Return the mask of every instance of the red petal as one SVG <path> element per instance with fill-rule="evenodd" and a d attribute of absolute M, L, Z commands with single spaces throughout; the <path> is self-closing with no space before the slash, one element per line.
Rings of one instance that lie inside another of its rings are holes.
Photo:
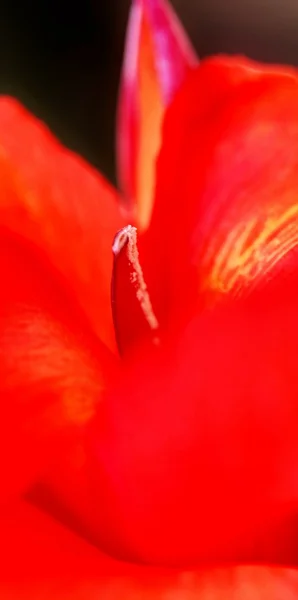
<path fill-rule="evenodd" d="M 88 323 L 64 284 L 36 248 L 32 248 L 1 230 L 0 235 L 0 279 L 2 283 L 0 299 L 0 395 L 1 399 L 0 440 L 0 501 L 23 488 L 44 469 L 46 464 L 55 460 L 65 451 L 65 446 L 75 441 L 83 425 L 92 416 L 113 365 L 109 352 L 90 330 Z"/>
<path fill-rule="evenodd" d="M 158 167 L 158 179 L 155 209 L 147 249 L 147 258 L 143 256 L 143 267 L 158 318 L 163 322 L 156 305 L 158 298 L 165 320 L 173 309 L 172 320 L 188 305 L 187 310 L 212 304 L 230 294 L 234 297 L 244 294 L 265 283 L 278 273 L 288 274 L 296 265 L 296 249 L 298 239 L 297 198 L 298 182 L 298 77 L 294 70 L 262 66 L 243 59 L 215 58 L 203 62 L 183 88 L 169 110 L 164 129 L 164 142 Z M 159 240 L 154 265 L 151 251 Z"/>
<path fill-rule="evenodd" d="M 83 160 L 61 146 L 44 125 L 28 113 L 13 99 L 2 97 L 0 103 L 0 180 L 1 189 L 0 210 L 0 224 L 32 241 L 46 253 L 52 263 L 67 280 L 87 314 L 93 327 L 102 340 L 111 347 L 115 347 L 110 301 L 110 284 L 112 268 L 112 258 L 111 247 L 115 233 L 126 223 L 119 214 L 117 194 L 98 173 L 86 164 Z"/>
<path fill-rule="evenodd" d="M 297 276 L 291 288 L 285 288 L 284 282 L 273 291 L 272 297 L 258 295 L 255 303 L 214 312 L 194 321 L 179 342 L 153 360 L 142 361 L 139 355 L 132 367 L 101 406 L 91 430 L 91 473 L 99 502 L 98 518 L 102 520 L 102 529 L 108 551 L 136 560 L 164 564 L 193 564 L 197 561 L 242 560 L 284 561 L 297 563 L 297 525 L 298 477 L 297 470 L 298 448 L 297 371 L 298 339 L 297 290 Z"/>
<path fill-rule="evenodd" d="M 0 595 L 7 600 L 65 600 L 69 597 L 73 600 L 93 600 L 98 597 L 107 600 L 165 600 L 169 598 L 180 600 L 210 599 L 221 600 L 228 598 L 235 600 L 248 600 L 293 600 L 298 595 L 298 576 L 295 570 L 276 567 L 240 566 L 224 568 L 211 568 L 194 571 L 168 571 L 136 566 L 117 562 L 102 554 L 48 517 L 24 503 L 16 506 L 7 514 L 3 514 L 1 520 L 1 539 L 2 549 L 0 567 Z"/>
<path fill-rule="evenodd" d="M 139 227 L 146 228 L 150 219 L 155 181 L 155 160 L 160 144 L 161 124 L 165 108 L 171 100 L 191 67 L 198 63 L 195 54 L 175 14 L 166 0 L 133 0 L 128 27 L 122 83 L 119 104 L 119 111 L 117 141 L 119 178 L 124 194 L 130 205 L 135 206 L 136 218 Z"/>

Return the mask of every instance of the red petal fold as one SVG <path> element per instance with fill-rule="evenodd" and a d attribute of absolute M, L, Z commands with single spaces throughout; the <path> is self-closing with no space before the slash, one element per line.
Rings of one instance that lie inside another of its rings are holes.
<path fill-rule="evenodd" d="M 229 598 L 236 600 L 250 600 L 293 600 L 298 595 L 298 576 L 296 570 L 278 567 L 260 566 L 238 566 L 202 569 L 195 571 L 179 571 L 161 570 L 117 562 L 102 554 L 82 540 L 42 513 L 21 502 L 1 517 L 1 539 L 2 549 L 0 567 L 0 595 L 7 600 L 65 600 L 69 597 L 73 600 L 92 600 L 99 598 L 106 600 L 163 600 L 171 598 L 179 600 L 222 600 Z"/>
<path fill-rule="evenodd" d="M 155 160 L 160 146 L 161 126 L 164 111 L 183 81 L 187 73 L 198 62 L 195 53 L 182 27 L 167 0 L 133 0 L 128 25 L 122 83 L 120 92 L 117 137 L 117 152 L 119 181 L 129 205 L 135 208 L 136 222 L 142 229 L 146 228 L 150 220 L 155 182 Z"/>
<path fill-rule="evenodd" d="M 298 238 L 297 197 L 298 183 L 298 77 L 295 69 L 263 66 L 241 58 L 218 57 L 203 61 L 178 94 L 168 112 L 165 122 L 163 144 L 157 171 L 157 187 L 154 212 L 147 242 L 147 249 L 143 253 L 143 267 L 154 305 L 160 304 L 159 311 L 172 323 L 186 311 L 212 305 L 230 295 L 238 297 L 264 285 L 279 273 L 284 277 L 297 267 L 296 251 Z M 156 248 L 155 261 L 151 255 L 155 244 Z"/>
<path fill-rule="evenodd" d="M 206 314 L 192 322 L 178 341 L 172 340 L 172 346 L 154 358 L 137 356 L 129 371 L 117 383 L 114 391 L 101 406 L 91 426 L 90 458 L 95 491 L 100 507 L 99 514 L 108 551 L 131 559 L 153 563 L 178 565 L 225 560 L 240 561 L 263 560 L 297 564 L 298 456 L 298 411 L 297 406 L 298 384 L 297 366 L 298 344 L 297 275 L 289 288 L 282 280 L 279 286 L 238 307 L 234 304 Z"/>
<path fill-rule="evenodd" d="M 112 257 L 111 248 L 115 232 L 126 224 L 119 211 L 117 194 L 103 178 L 80 158 L 61 146 L 44 125 L 32 116 L 13 99 L 2 97 L 0 101 L 0 183 L 1 187 L 0 210 L 0 224 L 12 231 L 33 242 L 44 251 L 54 266 L 65 278 L 84 309 L 95 331 L 108 346 L 115 348 L 115 344 L 110 303 L 110 284 L 112 269 Z"/>

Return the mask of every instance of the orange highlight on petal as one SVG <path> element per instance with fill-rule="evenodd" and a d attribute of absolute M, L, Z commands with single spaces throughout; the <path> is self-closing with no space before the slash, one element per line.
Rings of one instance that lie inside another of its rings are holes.
<path fill-rule="evenodd" d="M 150 221 L 153 204 L 155 185 L 155 174 L 156 160 L 161 142 L 161 127 L 164 111 L 164 102 L 162 101 L 161 88 L 158 79 L 154 57 L 154 50 L 152 37 L 147 20 L 143 18 L 142 22 L 140 40 L 139 69 L 140 124 L 139 151 L 137 173 L 137 217 L 138 225 L 141 231 L 147 228 Z"/>

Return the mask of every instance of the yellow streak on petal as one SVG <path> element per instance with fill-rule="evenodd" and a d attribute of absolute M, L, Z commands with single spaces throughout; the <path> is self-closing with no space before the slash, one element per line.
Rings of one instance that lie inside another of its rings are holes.
<path fill-rule="evenodd" d="M 260 229 L 261 217 L 253 217 L 245 222 L 241 222 L 230 232 L 221 248 L 220 252 L 214 257 L 212 263 L 208 265 L 209 274 L 204 283 L 204 288 L 227 293 L 239 294 L 250 283 L 269 273 L 277 263 L 289 253 L 298 243 L 298 204 L 294 204 L 279 214 L 270 214 L 264 219 L 262 228 Z"/>

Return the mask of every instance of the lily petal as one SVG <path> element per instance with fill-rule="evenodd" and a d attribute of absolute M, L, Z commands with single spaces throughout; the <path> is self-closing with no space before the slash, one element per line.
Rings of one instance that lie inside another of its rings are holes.
<path fill-rule="evenodd" d="M 167 280 L 160 267 L 151 272 L 151 294 L 157 296 L 164 289 L 164 314 L 169 315 L 174 304 L 171 320 L 178 318 L 177 312 L 201 309 L 231 296 L 240 297 L 267 283 L 278 273 L 285 277 L 297 266 L 298 221 L 297 202 L 298 177 L 298 74 L 294 69 L 259 65 L 246 59 L 219 57 L 202 61 L 200 66 L 188 80 L 170 108 L 165 123 L 163 145 L 158 166 L 158 178 L 155 207 L 147 249 L 148 256 L 144 270 L 152 264 L 152 247 L 158 238 L 158 264 L 168 267 Z"/>
<path fill-rule="evenodd" d="M 171 565 L 194 564 L 198 562 L 261 560 L 297 564 L 298 458 L 297 430 L 298 424 L 297 396 L 298 392 L 297 360 L 298 350 L 297 274 L 291 288 L 282 282 L 272 290 L 240 303 L 218 308 L 194 319 L 178 339 L 169 340 L 169 348 L 162 348 L 157 356 L 141 358 L 139 350 L 131 367 L 117 383 L 90 423 L 90 469 L 100 509 L 99 515 L 107 551 L 132 560 Z"/>
<path fill-rule="evenodd" d="M 3 550 L 0 565 L 0 595 L 7 600 L 65 600 L 69 597 L 73 600 L 93 600 L 98 597 L 107 600 L 166 600 L 170 598 L 177 600 L 224 600 L 231 597 L 235 600 L 255 600 L 294 600 L 298 592 L 298 577 L 297 570 L 266 566 L 239 566 L 211 568 L 194 571 L 175 571 L 154 569 L 118 562 L 102 554 L 75 535 L 41 512 L 36 510 L 26 503 L 19 503 L 1 517 L 2 546 Z"/>
<path fill-rule="evenodd" d="M 155 183 L 155 162 L 161 142 L 161 125 L 165 109 L 171 101 L 191 68 L 197 64 L 196 55 L 182 27 L 167 0 L 133 0 L 128 25 L 122 81 L 120 92 L 117 134 L 117 153 L 119 181 L 129 206 L 134 209 L 136 224 L 142 229 L 147 228 L 151 215 Z"/>
<path fill-rule="evenodd" d="M 2 282 L 0 300 L 0 382 L 1 412 L 0 431 L 0 501 L 25 488 L 50 464 L 65 452 L 65 445 L 71 446 L 71 452 L 82 436 L 82 429 L 93 414 L 108 380 L 108 375 L 114 364 L 114 357 L 98 339 L 92 331 L 84 315 L 61 278 L 44 256 L 22 239 L 0 230 L 0 278 Z"/>
<path fill-rule="evenodd" d="M 92 326 L 101 339 L 111 348 L 115 349 L 115 343 L 110 302 L 110 284 L 112 269 L 112 257 L 111 248 L 115 232 L 126 224 L 120 214 L 117 194 L 103 178 L 80 158 L 61 146 L 44 125 L 30 114 L 14 99 L 3 97 L 0 100 L 0 179 L 1 187 L 0 210 L 0 224 L 34 243 L 45 252 L 53 265 L 67 280 L 73 292 L 86 312 Z"/>

